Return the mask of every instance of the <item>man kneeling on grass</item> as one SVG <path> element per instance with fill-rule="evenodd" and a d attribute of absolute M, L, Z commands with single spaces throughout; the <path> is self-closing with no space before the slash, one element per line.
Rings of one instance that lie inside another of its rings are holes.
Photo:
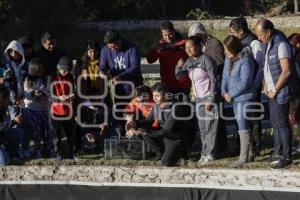
<path fill-rule="evenodd" d="M 153 99 L 155 104 L 152 110 L 147 119 L 134 122 L 127 122 L 127 128 L 127 137 L 142 135 L 144 139 L 155 153 L 156 154 L 155 159 L 161 159 L 162 165 L 167 166 L 174 166 L 180 158 L 186 158 L 187 152 L 186 138 L 187 136 L 187 120 L 186 118 L 188 109 L 185 109 L 185 105 L 175 104 L 168 95 L 169 95 L 167 87 L 163 83 L 158 83 L 153 86 L 152 90 L 153 94 Z M 159 128 L 155 130 L 151 129 L 151 127 L 156 118 L 159 123 Z"/>

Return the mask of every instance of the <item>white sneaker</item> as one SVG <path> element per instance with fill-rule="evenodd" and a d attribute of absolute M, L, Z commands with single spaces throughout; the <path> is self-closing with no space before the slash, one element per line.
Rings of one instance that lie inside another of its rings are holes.
<path fill-rule="evenodd" d="M 208 156 L 205 156 L 205 158 L 202 162 L 202 164 L 207 164 L 212 162 L 216 159 L 212 156 L 210 155 L 206 155 Z"/>
<path fill-rule="evenodd" d="M 215 161 L 215 158 L 211 155 L 207 155 L 206 158 L 207 158 L 206 161 L 209 162 Z"/>
<path fill-rule="evenodd" d="M 201 164 L 206 160 L 206 156 L 201 156 L 201 157 L 198 162 L 200 164 Z"/>

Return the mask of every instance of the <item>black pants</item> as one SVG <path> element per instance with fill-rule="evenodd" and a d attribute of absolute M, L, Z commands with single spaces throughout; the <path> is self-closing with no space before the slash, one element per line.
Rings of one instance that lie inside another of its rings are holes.
<path fill-rule="evenodd" d="M 260 154 L 261 144 L 261 139 L 262 131 L 261 120 L 251 120 L 250 123 L 250 128 L 252 132 L 253 136 L 254 149 L 254 153 L 258 155 Z M 254 100 L 255 102 L 256 103 L 261 103 L 261 90 L 259 90 L 256 92 L 256 96 Z M 265 113 L 262 112 L 256 112 L 252 114 L 252 117 L 259 117 Z M 259 109 L 262 107 L 258 106 L 253 106 L 253 109 Z"/>
<path fill-rule="evenodd" d="M 289 121 L 288 117 L 289 113 L 289 102 L 288 102 L 284 104 L 278 104 L 276 99 L 269 99 L 270 117 L 271 122 L 275 132 L 274 137 L 274 149 L 278 151 L 282 148 L 282 159 L 292 160 L 292 133 L 289 125 Z"/>
<path fill-rule="evenodd" d="M 74 136 L 74 120 L 73 118 L 69 120 L 60 120 L 52 119 L 51 123 L 52 123 L 53 130 L 54 130 L 58 139 L 57 146 L 57 154 L 61 154 L 62 152 L 62 132 L 63 130 L 67 138 L 68 149 L 71 154 L 70 157 L 74 152 L 73 147 L 74 139 L 73 134 Z"/>
<path fill-rule="evenodd" d="M 142 137 L 144 138 L 144 139 L 153 151 L 157 154 L 162 156 L 161 161 L 162 165 L 167 166 L 174 166 L 179 159 L 179 158 L 187 156 L 186 155 L 186 146 L 184 140 L 180 139 L 170 139 L 160 135 L 158 131 L 155 131 L 155 133 L 148 133 Z"/>

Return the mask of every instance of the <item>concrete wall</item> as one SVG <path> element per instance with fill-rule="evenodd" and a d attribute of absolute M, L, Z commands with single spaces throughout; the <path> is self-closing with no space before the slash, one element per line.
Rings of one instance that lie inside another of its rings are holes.
<path fill-rule="evenodd" d="M 269 188 L 288 188 L 300 191 L 300 173 L 296 171 L 260 170 L 242 170 L 220 169 L 207 169 L 203 168 L 197 169 L 168 168 L 160 167 L 155 168 L 151 167 L 142 167 L 98 166 L 9 166 L 0 168 L 0 181 L 14 181 L 18 182 L 23 181 L 72 181 L 91 182 L 103 184 L 104 183 L 138 183 L 161 184 L 192 184 L 203 185 L 207 187 L 239 187 L 243 186 L 247 188 L 255 187 L 264 189 Z"/>
<path fill-rule="evenodd" d="M 112 21 L 92 22 L 79 24 L 79 26 L 85 28 L 90 29 L 103 30 L 107 30 L 111 29 L 120 30 L 143 29 L 158 29 L 162 21 L 150 20 L 132 20 L 130 21 Z M 300 27 L 300 22 L 300 16 L 291 16 L 289 17 L 277 17 L 269 18 L 274 24 L 277 28 L 298 27 Z M 228 28 L 229 23 L 232 18 L 227 19 L 204 20 L 200 21 L 209 29 L 217 29 L 217 30 L 221 29 Z M 197 21 L 185 20 L 180 21 L 172 21 L 178 30 L 187 30 L 190 25 Z M 248 17 L 247 20 L 251 27 L 255 26 L 255 24 L 259 18 L 259 17 L 252 18 Z M 300 32 L 300 28 L 299 28 L 299 32 Z"/>

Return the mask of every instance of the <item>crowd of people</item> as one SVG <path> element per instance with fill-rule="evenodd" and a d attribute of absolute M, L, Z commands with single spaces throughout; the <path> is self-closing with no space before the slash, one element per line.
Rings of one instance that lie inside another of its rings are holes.
<path fill-rule="evenodd" d="M 288 37 L 274 26 L 270 20 L 263 18 L 258 21 L 255 27 L 255 35 L 249 28 L 245 17 L 239 17 L 232 20 L 229 25 L 230 32 L 223 42 L 209 34 L 200 22 L 190 25 L 187 39 L 178 32 L 170 21 L 162 22 L 160 29 L 162 38 L 151 46 L 147 58 L 148 63 L 159 61 L 161 80 L 150 87 L 145 85 L 142 74 L 138 47 L 122 37 L 118 31 L 112 30 L 106 32 L 103 40 L 105 44 L 101 49 L 96 41 L 88 40 L 81 59 L 73 59 L 57 46 L 55 36 L 48 32 L 42 34 L 40 48 L 34 49 L 34 40 L 27 36 L 11 41 L 4 52 L 4 63 L 0 69 L 0 165 L 6 165 L 15 160 L 36 158 L 77 159 L 78 153 L 88 145 L 89 149 L 102 143 L 104 139 L 114 137 L 141 138 L 151 149 L 146 159 L 160 160 L 163 166 L 174 166 L 181 159 L 188 159 L 197 136 L 201 139 L 201 156 L 198 164 L 211 163 L 225 155 L 228 149 L 227 136 L 225 129 L 224 104 L 231 104 L 236 122 L 240 144 L 239 159 L 230 165 L 234 168 L 240 167 L 249 162 L 253 162 L 261 147 L 261 116 L 264 112 L 261 100 L 262 92 L 268 97 L 269 109 L 274 138 L 274 149 L 270 158 L 271 168 L 280 169 L 290 166 L 293 162 L 292 156 L 293 126 L 299 122 L 299 112 L 300 50 L 300 33 L 295 33 Z M 63 132 L 67 138 L 66 145 L 62 142 Z M 66 147 L 68 155 L 62 153 Z M 53 144 L 55 137 L 58 143 Z"/>

